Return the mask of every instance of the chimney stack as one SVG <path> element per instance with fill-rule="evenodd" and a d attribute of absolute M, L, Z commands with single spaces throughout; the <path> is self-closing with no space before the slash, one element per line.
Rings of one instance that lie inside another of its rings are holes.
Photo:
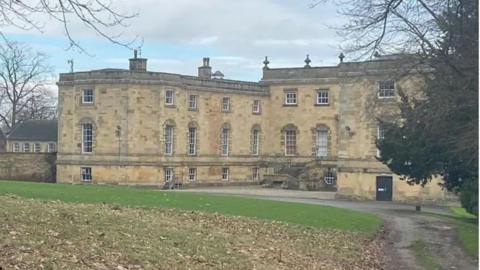
<path fill-rule="evenodd" d="M 129 60 L 129 70 L 131 71 L 135 71 L 146 72 L 147 63 L 147 59 L 145 58 L 138 58 L 138 52 L 135 48 L 134 53 L 134 57 L 130 59 Z"/>
<path fill-rule="evenodd" d="M 203 60 L 203 65 L 198 68 L 198 77 L 205 79 L 211 79 L 212 73 L 212 68 L 210 67 L 209 62 L 210 59 L 206 57 L 204 57 Z"/>

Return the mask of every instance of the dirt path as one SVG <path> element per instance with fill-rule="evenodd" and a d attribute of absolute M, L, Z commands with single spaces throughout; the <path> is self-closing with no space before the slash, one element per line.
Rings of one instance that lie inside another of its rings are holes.
<path fill-rule="evenodd" d="M 454 225 L 447 221 L 441 218 L 409 211 L 393 210 L 395 211 L 386 211 L 380 214 L 385 219 L 386 237 L 387 243 L 386 245 L 388 258 L 387 269 L 396 270 L 424 269 L 416 258 L 412 246 L 416 241 L 420 241 L 425 244 L 426 252 L 440 269 L 461 269 L 463 270 L 478 269 L 476 262 L 465 254 L 459 244 L 456 234 Z"/>

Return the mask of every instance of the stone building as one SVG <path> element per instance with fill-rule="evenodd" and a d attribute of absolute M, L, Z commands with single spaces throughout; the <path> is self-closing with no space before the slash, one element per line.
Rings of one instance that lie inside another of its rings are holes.
<path fill-rule="evenodd" d="M 57 125 L 57 120 L 26 120 L 28 121 L 21 122 L 14 126 L 6 137 L 6 151 L 9 152 L 53 153 L 57 151 L 57 136 L 58 132 Z"/>
<path fill-rule="evenodd" d="M 277 182 L 305 189 L 327 188 L 336 190 L 339 196 L 383 200 L 442 200 L 446 195 L 437 184 L 431 183 L 424 188 L 408 185 L 376 160 L 377 150 L 374 141 L 383 134 L 377 119 L 392 119 L 398 112 L 398 88 L 408 93 L 416 93 L 421 87 L 421 82 L 412 66 L 399 58 L 385 57 L 363 62 L 344 62 L 341 56 L 339 65 L 326 67 L 312 67 L 307 56 L 304 68 L 268 68 L 269 61 L 265 58 L 262 78 L 258 83 L 224 79 L 222 72 L 213 73 L 208 58 L 204 58 L 196 76 L 147 71 L 147 60 L 134 55 L 128 69 L 106 69 L 59 74 L 59 130 L 57 164 L 57 182 L 82 182 L 161 186 L 181 185 L 234 184 L 267 182 L 273 184 Z"/>

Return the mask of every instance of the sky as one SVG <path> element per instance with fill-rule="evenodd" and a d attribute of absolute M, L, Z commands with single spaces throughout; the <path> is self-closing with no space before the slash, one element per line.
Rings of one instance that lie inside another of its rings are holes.
<path fill-rule="evenodd" d="M 143 40 L 141 56 L 149 59 L 147 70 L 192 75 L 197 75 L 197 67 L 201 65 L 203 57 L 209 57 L 213 71 L 219 70 L 224 73 L 226 79 L 257 81 L 261 79 L 264 56 L 268 56 L 271 67 L 299 67 L 304 65 L 305 55 L 309 54 L 313 66 L 337 65 L 340 51 L 341 39 L 332 27 L 341 26 L 343 18 L 336 14 L 336 7 L 327 3 L 310 9 L 311 0 L 244 0 L 238 1 L 216 0 L 134 0 L 113 0 L 115 8 L 119 12 L 138 13 L 138 16 L 128 21 L 129 27 L 121 30 L 123 40 L 130 40 L 137 36 Z M 62 27 L 47 17 L 37 19 L 43 31 L 11 29 L 5 31 L 8 39 L 27 43 L 35 50 L 47 54 L 56 74 L 69 71 L 68 59 L 74 59 L 74 71 L 82 71 L 105 68 L 128 68 L 128 60 L 133 54 L 131 50 L 111 43 L 76 21 L 71 21 L 71 32 L 87 53 L 72 49 L 68 50 L 69 43 L 64 34 Z M 112 28 L 112 33 L 120 30 Z"/>

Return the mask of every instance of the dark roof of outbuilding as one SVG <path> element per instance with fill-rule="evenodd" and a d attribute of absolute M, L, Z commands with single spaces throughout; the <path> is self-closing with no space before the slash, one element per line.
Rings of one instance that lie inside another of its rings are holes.
<path fill-rule="evenodd" d="M 57 141 L 57 128 L 58 130 L 57 120 L 27 120 L 27 121 L 17 124 L 7 136 L 8 141 L 9 140 L 37 141 Z"/>

